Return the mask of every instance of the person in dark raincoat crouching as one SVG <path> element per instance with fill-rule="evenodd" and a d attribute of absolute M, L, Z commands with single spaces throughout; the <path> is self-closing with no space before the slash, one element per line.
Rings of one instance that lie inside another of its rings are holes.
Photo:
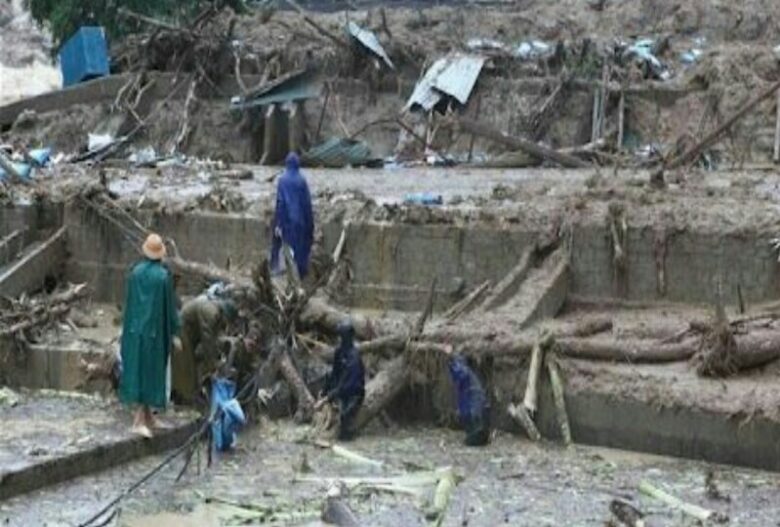
<path fill-rule="evenodd" d="M 351 440 L 355 435 L 355 419 L 365 396 L 365 369 L 357 348 L 354 344 L 354 328 L 350 319 L 340 322 L 337 329 L 340 336 L 340 343 L 335 352 L 332 369 L 327 378 L 324 390 L 325 396 L 317 402 L 315 408 L 318 409 L 328 402 L 338 401 L 339 405 L 340 421 L 338 439 L 344 441 Z"/>
<path fill-rule="evenodd" d="M 458 412 L 461 424 L 466 432 L 465 444 L 469 446 L 482 446 L 488 443 L 490 435 L 490 407 L 487 395 L 478 377 L 468 364 L 463 355 L 454 353 L 453 345 L 446 345 L 444 351 L 449 360 L 449 372 L 456 391 Z"/>

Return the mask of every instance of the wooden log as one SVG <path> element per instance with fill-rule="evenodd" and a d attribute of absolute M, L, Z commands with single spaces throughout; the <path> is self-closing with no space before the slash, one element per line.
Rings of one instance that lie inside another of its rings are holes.
<path fill-rule="evenodd" d="M 585 168 L 590 166 L 590 164 L 580 159 L 570 155 L 562 153 L 550 148 L 528 140 L 506 134 L 481 123 L 463 118 L 455 120 L 457 126 L 465 132 L 480 136 L 490 140 L 507 146 L 515 150 L 522 150 L 536 157 L 552 161 L 565 167 L 572 168 Z"/>
<path fill-rule="evenodd" d="M 777 90 L 776 109 L 776 123 L 774 143 L 774 150 L 773 159 L 774 163 L 780 163 L 780 89 Z"/>
<path fill-rule="evenodd" d="M 621 91 L 620 94 L 618 106 L 618 127 L 616 145 L 616 149 L 619 153 L 622 149 L 624 137 L 624 130 L 625 108 L 625 93 Z"/>
<path fill-rule="evenodd" d="M 335 334 L 338 324 L 346 318 L 351 318 L 355 329 L 355 335 L 358 340 L 369 340 L 380 336 L 397 334 L 401 332 L 402 324 L 396 321 L 376 320 L 370 317 L 357 313 L 348 313 L 326 302 L 321 297 L 315 297 L 310 299 L 299 315 L 299 321 L 303 327 L 315 327 L 331 334 Z"/>
<path fill-rule="evenodd" d="M 744 335 L 736 335 L 735 337 L 737 348 L 734 357 L 735 365 L 738 371 L 746 370 L 763 366 L 780 358 L 780 331 L 774 330 L 752 330 Z"/>
<path fill-rule="evenodd" d="M 601 93 L 600 104 L 600 112 L 598 124 L 598 139 L 602 138 L 605 130 L 608 98 L 609 93 L 608 88 L 610 73 L 610 67 L 606 60 L 602 68 L 602 80 L 600 88 Z"/>
<path fill-rule="evenodd" d="M 174 32 L 191 32 L 188 28 L 179 27 L 170 23 L 150 17 L 137 13 L 126 8 L 122 7 L 122 8 L 117 9 L 117 14 L 143 23 Z"/>
<path fill-rule="evenodd" d="M 538 442 L 542 439 L 541 435 L 526 408 L 522 405 L 509 404 L 507 410 L 508 414 L 522 426 L 526 433 L 527 437 L 533 441 Z"/>
<path fill-rule="evenodd" d="M 571 333 L 572 336 L 581 338 L 588 337 L 601 333 L 613 330 L 613 322 L 611 318 L 607 317 L 594 317 L 583 320 L 576 324 Z M 560 334 L 559 332 L 559 336 L 566 336 Z"/>
<path fill-rule="evenodd" d="M 493 309 L 506 302 L 517 290 L 530 271 L 533 262 L 534 248 L 527 248 L 521 255 L 517 263 L 487 296 L 477 309 L 476 312 L 484 312 Z"/>
<path fill-rule="evenodd" d="M 167 257 L 165 262 L 173 271 L 188 275 L 200 277 L 207 281 L 220 281 L 233 284 L 239 288 L 250 289 L 254 289 L 254 285 L 249 277 L 239 275 L 235 273 L 213 266 L 185 260 L 179 257 Z"/>
<path fill-rule="evenodd" d="M 595 86 L 593 92 L 593 97 L 591 129 L 591 142 L 595 142 L 599 139 L 598 134 L 598 124 L 600 116 L 600 100 L 601 94 L 600 90 L 598 86 Z"/>
<path fill-rule="evenodd" d="M 322 35 L 329 39 L 342 48 L 349 48 L 349 44 L 326 29 L 312 18 L 304 8 L 299 5 L 295 0 L 285 0 L 288 4 L 301 14 L 305 21 Z"/>
<path fill-rule="evenodd" d="M 465 297 L 453 305 L 444 313 L 443 318 L 453 321 L 460 317 L 461 315 L 466 314 L 475 306 L 490 287 L 490 281 L 488 280 L 478 286 Z"/>
<path fill-rule="evenodd" d="M 633 340 L 564 338 L 556 340 L 556 351 L 565 357 L 581 359 L 634 362 L 639 363 L 659 363 L 689 360 L 695 353 L 697 349 L 698 339 L 688 339 L 678 343 L 660 344 L 654 341 L 637 341 Z"/>
<path fill-rule="evenodd" d="M 565 400 L 563 384 L 560 374 L 556 358 L 552 353 L 546 357 L 546 363 L 552 388 L 553 396 L 556 408 L 556 415 L 561 434 L 564 444 L 568 446 L 572 443 L 572 439 L 570 426 L 565 404 Z"/>
<path fill-rule="evenodd" d="M 539 376 L 544 356 L 544 351 L 539 340 L 534 345 L 531 356 L 531 360 L 523 403 L 524 408 L 528 411 L 530 415 L 534 415 L 537 410 L 538 391 L 537 390 Z"/>
<path fill-rule="evenodd" d="M 356 428 L 361 429 L 369 422 L 407 386 L 408 380 L 405 355 L 399 355 L 393 359 L 366 384 L 366 395 L 362 406 L 356 418 Z"/>
<path fill-rule="evenodd" d="M 746 103 L 721 125 L 714 130 L 687 151 L 665 164 L 665 168 L 670 169 L 676 169 L 695 161 L 702 152 L 716 143 L 718 139 L 736 123 L 760 103 L 772 95 L 780 89 L 780 81 L 776 81 L 766 89 L 758 93 L 756 96 Z"/>
<path fill-rule="evenodd" d="M 279 360 L 279 368 L 283 376 L 294 391 L 297 403 L 297 410 L 295 416 L 295 420 L 300 423 L 310 422 L 314 412 L 315 401 L 313 397 L 300 374 L 290 358 L 289 353 L 285 352 L 280 355 Z"/>

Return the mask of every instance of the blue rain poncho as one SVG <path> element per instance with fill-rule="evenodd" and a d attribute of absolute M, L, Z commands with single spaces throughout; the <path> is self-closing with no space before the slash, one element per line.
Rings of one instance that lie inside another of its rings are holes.
<path fill-rule="evenodd" d="M 450 374 L 456 390 L 459 417 L 464 426 L 476 421 L 481 421 L 486 413 L 488 406 L 486 394 L 479 379 L 472 369 L 468 365 L 464 357 L 456 354 L 450 361 L 449 366 Z"/>
<path fill-rule="evenodd" d="M 234 447 L 237 431 L 247 422 L 244 413 L 235 396 L 235 382 L 222 378 L 215 378 L 212 383 L 211 400 L 211 415 L 216 416 L 213 421 L 211 427 L 214 448 L 218 451 L 226 451 Z"/>
<path fill-rule="evenodd" d="M 277 272 L 281 269 L 280 253 L 283 242 L 290 246 L 298 270 L 299 276 L 303 278 L 308 273 L 309 258 L 313 241 L 314 227 L 310 192 L 306 181 L 299 171 L 299 157 L 294 153 L 290 153 L 286 160 L 286 168 L 278 183 L 275 213 L 273 223 L 273 239 L 271 255 L 271 267 Z M 281 238 L 276 233 L 280 230 Z"/>

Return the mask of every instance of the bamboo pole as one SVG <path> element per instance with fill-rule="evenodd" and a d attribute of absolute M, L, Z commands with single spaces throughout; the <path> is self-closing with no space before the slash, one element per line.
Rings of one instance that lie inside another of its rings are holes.
<path fill-rule="evenodd" d="M 564 444 L 568 446 L 572 443 L 572 439 L 570 426 L 568 416 L 565 405 L 564 389 L 558 366 L 556 357 L 552 354 L 547 356 L 546 362 L 551 384 L 556 408 L 557 418 Z"/>
<path fill-rule="evenodd" d="M 715 514 L 709 510 L 693 504 L 688 503 L 654 486 L 646 481 L 642 481 L 639 486 L 639 492 L 660 501 L 673 508 L 681 511 L 685 514 L 703 522 L 712 518 Z"/>

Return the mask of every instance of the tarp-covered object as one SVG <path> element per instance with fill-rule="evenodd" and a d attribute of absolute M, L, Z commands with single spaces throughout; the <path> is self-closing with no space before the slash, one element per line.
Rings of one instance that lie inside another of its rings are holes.
<path fill-rule="evenodd" d="M 110 75 L 109 66 L 108 49 L 104 29 L 100 27 L 90 27 L 86 26 L 79 29 L 61 48 L 59 54 L 64 88 L 90 79 Z"/>
<path fill-rule="evenodd" d="M 120 399 L 127 404 L 140 404 L 160 408 L 166 407 L 166 374 L 173 337 L 178 333 L 180 327 L 171 274 L 165 266 L 158 261 L 145 259 L 134 266 L 127 280 L 121 345 L 122 367 L 123 371 L 120 386 Z"/>
<path fill-rule="evenodd" d="M 213 419 L 211 430 L 214 447 L 217 451 L 226 451 L 232 448 L 235 443 L 237 431 L 246 424 L 245 414 L 235 397 L 236 386 L 234 382 L 223 378 L 216 378 L 212 381 L 211 400 L 211 415 Z"/>

